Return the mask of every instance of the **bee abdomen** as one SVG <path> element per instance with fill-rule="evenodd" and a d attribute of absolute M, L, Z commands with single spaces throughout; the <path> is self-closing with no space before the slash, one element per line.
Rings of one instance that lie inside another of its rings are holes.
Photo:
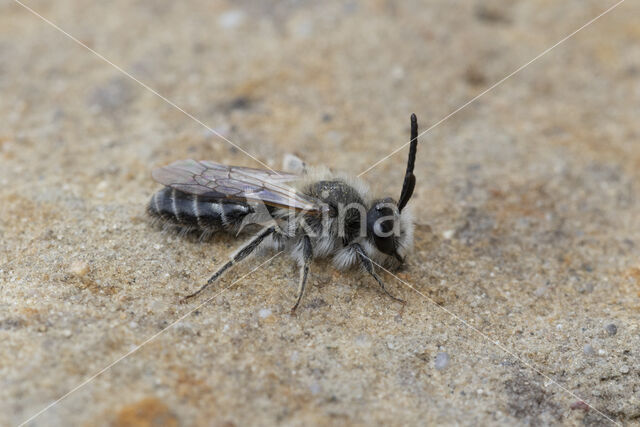
<path fill-rule="evenodd" d="M 232 229 L 239 226 L 245 216 L 251 212 L 250 208 L 247 204 L 234 202 L 226 202 L 222 203 L 218 200 L 190 194 L 168 187 L 166 187 L 153 195 L 148 206 L 148 211 L 151 216 L 176 226 L 192 230 L 215 231 L 222 229 Z"/>

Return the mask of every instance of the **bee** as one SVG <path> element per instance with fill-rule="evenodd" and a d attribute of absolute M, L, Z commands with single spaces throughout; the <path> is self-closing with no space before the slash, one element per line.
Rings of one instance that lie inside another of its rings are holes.
<path fill-rule="evenodd" d="M 176 227 L 183 232 L 195 231 L 208 236 L 219 232 L 237 233 L 253 228 L 257 230 L 218 268 L 204 285 L 183 300 L 197 296 L 233 266 L 246 259 L 260 249 L 287 251 L 298 265 L 300 274 L 296 301 L 291 310 L 292 315 L 299 306 L 304 294 L 311 262 L 315 258 L 331 258 L 335 268 L 342 269 L 359 266 L 375 280 L 386 295 L 404 305 L 404 301 L 392 295 L 376 272 L 374 264 L 391 267 L 400 267 L 412 247 L 414 224 L 408 204 L 414 191 L 416 179 L 413 173 L 417 148 L 418 127 L 416 115 L 411 114 L 411 142 L 404 181 L 398 202 L 389 197 L 372 197 L 366 183 L 357 177 L 323 168 L 304 168 L 301 173 L 295 173 L 225 165 L 209 161 L 182 160 L 154 170 L 152 174 L 154 180 L 166 186 L 151 197 L 147 210 L 151 216 L 169 227 Z"/>

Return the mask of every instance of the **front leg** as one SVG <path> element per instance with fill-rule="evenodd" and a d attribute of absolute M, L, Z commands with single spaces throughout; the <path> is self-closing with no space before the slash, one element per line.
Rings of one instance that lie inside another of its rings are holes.
<path fill-rule="evenodd" d="M 300 276 L 297 301 L 291 310 L 291 315 L 295 314 L 296 310 L 298 307 L 302 299 L 305 290 L 309 267 L 313 255 L 312 248 L 310 238 L 306 235 L 304 235 L 300 244 L 302 245 L 301 252 L 301 259 L 297 260 L 300 265 Z"/>
<path fill-rule="evenodd" d="M 384 284 L 380 278 L 375 272 L 372 260 L 366 255 L 362 246 L 358 244 L 354 244 L 353 246 L 357 253 L 361 264 L 364 268 L 377 282 L 385 293 L 387 295 L 394 300 L 404 305 L 407 303 L 403 300 L 394 296 L 388 292 Z"/>

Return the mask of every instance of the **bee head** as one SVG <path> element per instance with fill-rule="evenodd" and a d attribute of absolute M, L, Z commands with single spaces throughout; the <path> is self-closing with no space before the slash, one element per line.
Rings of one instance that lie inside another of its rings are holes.
<path fill-rule="evenodd" d="M 398 205 L 390 198 L 386 198 L 374 202 L 367 212 L 367 233 L 378 250 L 386 255 L 393 256 L 401 262 L 404 261 L 398 251 L 398 238 L 400 235 L 399 225 L 400 226 Z"/>
<path fill-rule="evenodd" d="M 367 232 L 378 250 L 387 255 L 395 257 L 399 262 L 403 262 L 402 252 L 405 247 L 409 245 L 412 238 L 412 227 L 411 216 L 407 211 L 403 212 L 414 191 L 416 179 L 413 173 L 417 149 L 418 128 L 416 114 L 411 114 L 411 135 L 410 148 L 406 171 L 400 197 L 397 203 L 391 197 L 375 201 L 367 213 Z"/>

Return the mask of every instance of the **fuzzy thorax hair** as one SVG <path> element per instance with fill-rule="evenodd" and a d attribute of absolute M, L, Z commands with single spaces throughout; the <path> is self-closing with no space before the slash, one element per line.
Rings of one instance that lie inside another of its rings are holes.
<path fill-rule="evenodd" d="M 295 187 L 302 192 L 307 192 L 311 185 L 319 181 L 341 181 L 353 188 L 362 201 L 366 210 L 370 209 L 376 200 L 380 200 L 384 197 L 377 197 L 373 195 L 368 184 L 360 178 L 341 172 L 334 172 L 325 167 L 308 168 L 302 179 L 294 183 Z M 333 252 L 333 262 L 336 267 L 342 269 L 355 265 L 357 261 L 357 254 L 350 248 L 338 248 L 333 245 L 335 239 L 321 238 L 314 240 L 314 251 L 316 256 L 326 256 Z M 399 227 L 399 233 L 396 237 L 397 249 L 398 254 L 403 258 L 409 253 L 413 246 L 414 228 L 413 217 L 410 207 L 406 206 L 399 214 L 397 219 Z M 377 249 L 372 239 L 366 236 L 360 236 L 355 243 L 359 243 L 372 260 L 382 265 L 393 266 L 397 264 L 397 260 L 393 257 L 383 253 Z"/>

